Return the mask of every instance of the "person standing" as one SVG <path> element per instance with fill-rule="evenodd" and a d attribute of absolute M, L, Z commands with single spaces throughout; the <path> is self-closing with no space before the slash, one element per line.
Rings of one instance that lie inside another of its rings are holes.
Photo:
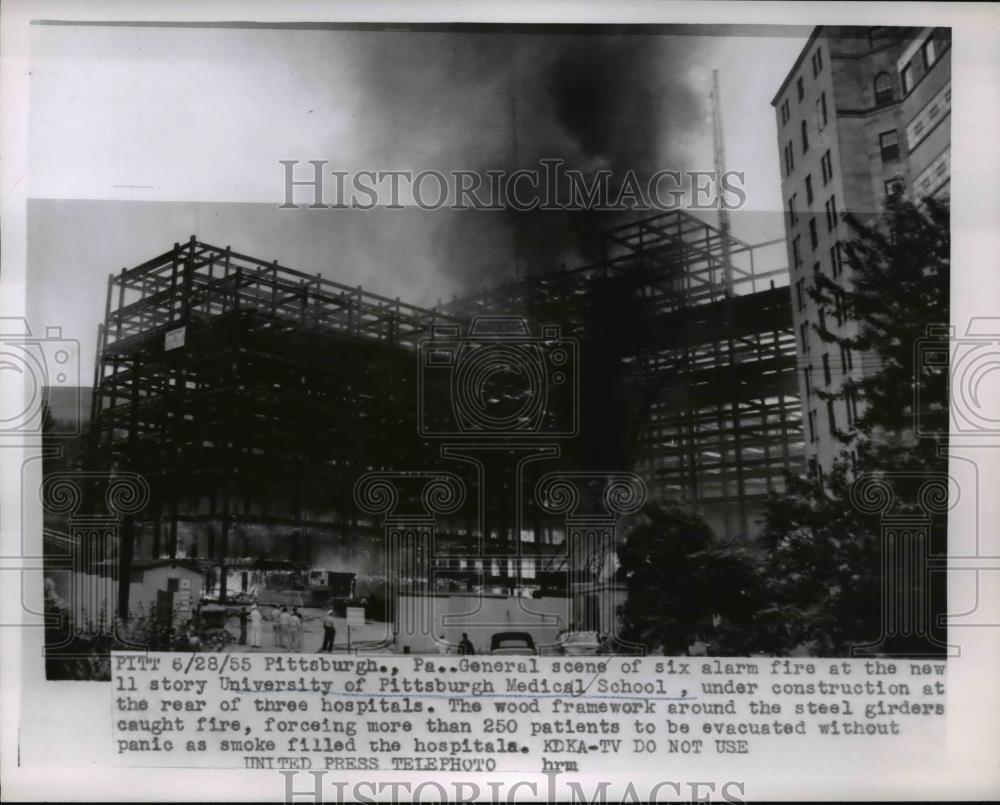
<path fill-rule="evenodd" d="M 250 627 L 249 637 L 251 647 L 261 647 L 262 616 L 256 604 L 251 607 L 249 615 Z"/>
<path fill-rule="evenodd" d="M 289 638 L 289 648 L 294 651 L 301 650 L 302 619 L 296 606 L 290 615 L 288 628 Z"/>
<path fill-rule="evenodd" d="M 462 638 L 459 644 L 458 649 L 460 655 L 474 655 L 475 651 L 473 645 L 469 639 L 467 633 L 462 633 Z"/>
<path fill-rule="evenodd" d="M 239 619 L 240 632 L 238 644 L 240 645 L 246 645 L 247 641 L 247 634 L 248 612 L 246 606 L 240 608 Z"/>
<path fill-rule="evenodd" d="M 336 633 L 334 615 L 334 610 L 330 608 L 323 620 L 324 639 L 320 651 L 325 651 L 332 652 L 334 648 L 334 644 Z"/>
<path fill-rule="evenodd" d="M 290 616 L 285 606 L 282 606 L 277 618 L 276 627 L 276 646 L 280 648 L 288 648 L 289 638 L 290 640 L 289 627 Z"/>

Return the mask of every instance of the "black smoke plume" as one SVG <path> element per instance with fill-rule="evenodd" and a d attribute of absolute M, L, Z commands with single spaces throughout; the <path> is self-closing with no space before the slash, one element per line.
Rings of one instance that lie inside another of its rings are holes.
<path fill-rule="evenodd" d="M 691 145 L 710 134 L 708 78 L 691 72 L 701 40 L 692 36 L 603 29 L 599 32 L 539 33 L 530 30 L 381 35 L 380 62 L 369 86 L 375 106 L 393 109 L 392 118 L 406 124 L 406 143 L 437 169 L 496 170 L 536 169 L 541 159 L 556 159 L 590 177 L 600 168 L 613 171 L 612 197 L 629 169 L 643 182 L 659 169 L 711 168 L 691 165 Z M 503 212 L 472 211 L 454 215 L 428 214 L 434 257 L 450 290 L 462 295 L 510 279 L 515 275 L 536 274 L 601 260 L 601 231 L 637 214 L 563 210 L 518 212 L 509 209 Z M 419 87 L 434 87 L 433 92 L 420 92 Z"/>

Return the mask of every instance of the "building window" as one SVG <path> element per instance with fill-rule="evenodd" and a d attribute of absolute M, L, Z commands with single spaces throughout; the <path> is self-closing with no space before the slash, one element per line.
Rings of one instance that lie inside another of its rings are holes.
<path fill-rule="evenodd" d="M 871 49 L 876 49 L 885 46 L 890 41 L 888 37 L 886 28 L 883 26 L 877 26 L 869 28 L 869 40 Z"/>
<path fill-rule="evenodd" d="M 814 78 L 821 72 L 823 66 L 822 55 L 822 50 L 819 46 L 812 57 L 812 65 Z"/>
<path fill-rule="evenodd" d="M 825 92 L 824 91 L 816 102 L 816 110 L 817 126 L 818 130 L 822 130 L 828 124 L 828 117 Z"/>
<path fill-rule="evenodd" d="M 818 237 L 815 217 L 811 217 L 809 221 L 809 230 L 811 247 L 814 251 L 818 245 Z"/>
<path fill-rule="evenodd" d="M 838 326 L 842 326 L 846 318 L 842 291 L 838 288 L 833 296 L 834 304 L 834 310 L 835 316 Z"/>
<path fill-rule="evenodd" d="M 790 140 L 785 147 L 784 157 L 785 155 L 785 163 L 786 177 L 791 175 L 794 170 L 794 164 L 793 145 Z"/>
<path fill-rule="evenodd" d="M 830 247 L 831 270 L 831 274 L 834 279 L 840 276 L 841 270 L 839 242 Z"/>
<path fill-rule="evenodd" d="M 803 321 L 800 325 L 800 334 L 802 345 L 802 349 L 803 353 L 808 353 L 810 350 L 810 345 L 808 335 L 809 324 L 808 321 Z"/>
<path fill-rule="evenodd" d="M 821 273 L 821 265 L 818 261 L 814 263 L 813 268 L 813 274 L 817 274 Z"/>
<path fill-rule="evenodd" d="M 798 100 L 802 101 L 804 97 L 804 84 L 801 75 L 797 80 L 797 90 Z"/>
<path fill-rule="evenodd" d="M 832 380 L 831 370 L 830 369 L 829 354 L 827 353 L 822 356 L 822 362 L 824 382 L 828 387 L 831 384 Z"/>
<path fill-rule="evenodd" d="M 935 28 L 931 37 L 934 41 L 935 55 L 935 60 L 940 59 L 941 55 L 950 47 L 951 41 L 951 36 L 950 29 L 946 28 Z"/>
<path fill-rule="evenodd" d="M 907 62 L 902 69 L 900 73 L 902 92 L 904 96 L 908 95 L 912 90 L 914 85 L 914 76 L 912 62 Z"/>
<path fill-rule="evenodd" d="M 850 348 L 841 345 L 841 354 L 843 367 L 845 374 L 853 370 L 853 361 Z"/>
<path fill-rule="evenodd" d="M 789 199 L 789 209 L 790 225 L 795 225 L 798 219 L 796 207 L 796 194 L 792 194 L 792 195 Z"/>
<path fill-rule="evenodd" d="M 803 154 L 809 151 L 809 145 L 807 127 L 807 123 L 804 119 L 801 122 L 801 141 Z"/>
<path fill-rule="evenodd" d="M 805 293 L 804 278 L 800 278 L 796 283 L 796 294 L 798 309 L 801 310 L 805 308 Z"/>
<path fill-rule="evenodd" d="M 816 425 L 816 410 L 810 410 L 808 416 L 810 441 L 814 442 L 818 440 Z M 816 460 L 815 458 L 810 458 L 810 466 L 811 474 L 815 474 Z"/>
<path fill-rule="evenodd" d="M 804 385 L 807 398 L 812 394 L 811 380 L 811 376 L 812 366 L 810 365 L 803 369 Z"/>
<path fill-rule="evenodd" d="M 817 310 L 818 316 L 818 328 L 822 334 L 823 333 L 828 332 L 826 324 L 825 312 L 822 307 Z"/>
<path fill-rule="evenodd" d="M 937 59 L 935 44 L 933 34 L 927 38 L 922 47 L 925 69 L 928 70 L 934 65 Z"/>
<path fill-rule="evenodd" d="M 828 149 L 821 159 L 821 166 L 823 182 L 823 185 L 826 186 L 832 177 L 832 160 L 831 153 Z"/>
<path fill-rule="evenodd" d="M 885 194 L 887 197 L 891 197 L 895 195 L 902 194 L 904 190 L 904 183 L 902 177 L 896 176 L 884 182 Z"/>
<path fill-rule="evenodd" d="M 800 236 L 796 236 L 792 241 L 793 257 L 793 263 L 796 268 L 800 266 L 802 261 L 801 259 L 800 240 Z"/>
<path fill-rule="evenodd" d="M 894 129 L 889 131 L 884 132 L 879 135 L 879 143 L 882 162 L 885 163 L 899 159 L 900 154 L 898 132 Z"/>
<path fill-rule="evenodd" d="M 829 425 L 829 431 L 831 435 L 836 435 L 837 429 L 835 414 L 834 400 L 827 400 L 826 405 L 827 405 L 827 409 Z"/>
<path fill-rule="evenodd" d="M 877 75 L 874 80 L 874 87 L 875 105 L 880 106 L 893 101 L 894 95 L 891 76 L 886 72 L 882 72 Z"/>
<path fill-rule="evenodd" d="M 833 231 L 838 223 L 838 219 L 835 196 L 831 195 L 825 205 L 828 231 Z"/>
<path fill-rule="evenodd" d="M 811 179 L 811 174 L 808 174 L 805 179 L 806 197 L 806 201 L 807 205 L 812 205 L 814 198 L 813 189 Z"/>
<path fill-rule="evenodd" d="M 780 107 L 781 121 L 783 125 L 787 124 L 790 117 L 789 102 L 786 98 L 782 103 Z"/>

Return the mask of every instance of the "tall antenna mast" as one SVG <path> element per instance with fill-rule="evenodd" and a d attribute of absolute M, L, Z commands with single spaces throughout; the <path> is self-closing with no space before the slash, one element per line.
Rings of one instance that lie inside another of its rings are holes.
<path fill-rule="evenodd" d="M 725 173 L 725 146 L 723 133 L 718 73 L 717 68 L 713 73 L 712 105 L 713 119 L 714 165 L 717 181 L 721 187 L 722 178 Z M 725 204 L 725 200 L 720 190 L 718 216 L 719 228 L 722 234 L 722 256 L 726 296 L 733 296 L 733 275 L 730 248 L 730 226 L 729 211 Z"/>

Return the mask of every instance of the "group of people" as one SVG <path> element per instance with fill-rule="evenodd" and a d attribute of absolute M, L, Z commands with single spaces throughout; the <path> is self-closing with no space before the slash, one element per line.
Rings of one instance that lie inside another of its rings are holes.
<path fill-rule="evenodd" d="M 303 617 L 296 605 L 289 611 L 287 606 L 275 607 L 271 618 L 275 647 L 294 651 L 302 649 L 302 637 L 304 629 Z M 253 604 L 248 612 L 245 606 L 240 614 L 240 644 L 245 646 L 248 642 L 251 648 L 261 648 L 263 616 L 257 605 Z M 336 634 L 334 610 L 329 609 L 323 619 L 323 642 L 319 652 L 333 652 Z"/>
<path fill-rule="evenodd" d="M 303 619 L 297 607 L 293 607 L 290 613 L 286 605 L 279 608 L 276 607 L 272 617 L 275 647 L 291 650 L 300 650 L 302 646 Z"/>

